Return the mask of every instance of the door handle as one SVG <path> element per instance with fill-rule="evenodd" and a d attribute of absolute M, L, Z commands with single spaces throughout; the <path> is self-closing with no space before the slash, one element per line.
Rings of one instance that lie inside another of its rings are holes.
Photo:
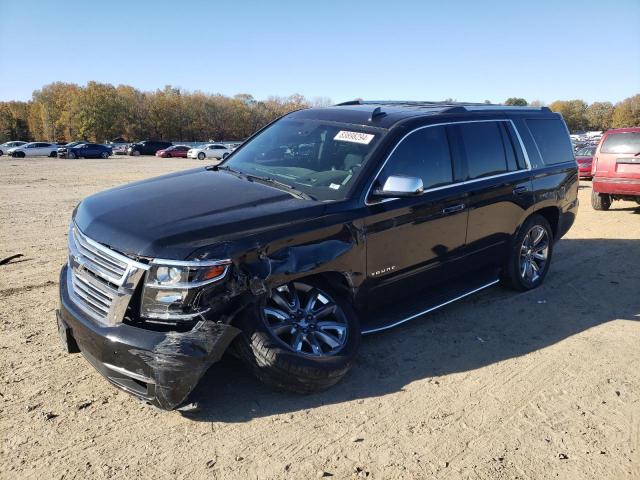
<path fill-rule="evenodd" d="M 443 214 L 449 214 L 461 211 L 465 208 L 465 204 L 458 204 L 456 205 L 455 205 L 443 208 L 442 211 Z"/>
<path fill-rule="evenodd" d="M 528 190 L 527 186 L 523 185 L 512 188 L 514 189 L 513 190 L 513 193 L 517 195 L 519 195 L 527 192 Z"/>

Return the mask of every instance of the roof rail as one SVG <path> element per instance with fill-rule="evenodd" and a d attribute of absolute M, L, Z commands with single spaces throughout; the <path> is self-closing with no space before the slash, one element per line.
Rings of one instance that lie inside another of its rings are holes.
<path fill-rule="evenodd" d="M 376 101 L 352 100 L 339 103 L 334 106 L 367 105 L 381 105 L 396 106 L 400 107 L 405 106 L 413 107 L 436 108 L 446 109 L 447 113 L 453 113 L 460 112 L 501 110 L 520 111 L 532 110 L 539 111 L 551 111 L 547 106 L 514 106 L 499 104 L 492 104 L 469 102 L 426 101 L 387 101 L 389 100 Z"/>

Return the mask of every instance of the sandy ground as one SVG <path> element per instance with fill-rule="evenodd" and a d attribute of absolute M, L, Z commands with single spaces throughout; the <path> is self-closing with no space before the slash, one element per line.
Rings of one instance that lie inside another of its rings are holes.
<path fill-rule="evenodd" d="M 189 416 L 152 409 L 109 385 L 80 355 L 65 355 L 59 346 L 55 323 L 59 269 L 66 257 L 66 231 L 72 209 L 82 197 L 107 187 L 197 165 L 198 161 L 119 158 L 108 160 L 0 159 L 0 258 L 20 252 L 25 257 L 0 269 L 0 478 L 190 478 L 340 478 L 605 479 L 640 478 L 640 206 L 618 202 L 610 212 L 595 212 L 589 204 L 590 183 L 581 185 L 579 218 L 570 233 L 557 246 L 551 271 L 543 287 L 523 295 L 495 287 L 397 329 L 364 339 L 359 361 L 346 380 L 326 393 L 305 397 L 271 392 L 253 379 L 233 357 L 213 366 L 198 389 L 206 398 L 203 411 Z"/>

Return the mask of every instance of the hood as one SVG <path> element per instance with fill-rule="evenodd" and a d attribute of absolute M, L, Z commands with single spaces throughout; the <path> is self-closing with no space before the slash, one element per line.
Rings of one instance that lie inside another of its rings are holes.
<path fill-rule="evenodd" d="M 186 259 L 194 250 L 283 225 L 289 225 L 293 222 L 320 216 L 324 210 L 324 203 L 301 199 L 279 189 L 247 180 L 223 171 L 215 171 L 199 168 L 143 181 L 108 190 L 89 197 L 82 201 L 76 211 L 74 219 L 80 230 L 89 237 L 116 250 L 130 255 L 171 259 Z"/>

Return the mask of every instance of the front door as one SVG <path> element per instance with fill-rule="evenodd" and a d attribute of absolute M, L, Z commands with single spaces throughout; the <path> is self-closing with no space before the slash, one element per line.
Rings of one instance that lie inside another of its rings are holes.
<path fill-rule="evenodd" d="M 460 254 L 464 248 L 468 214 L 466 193 L 462 185 L 455 185 L 458 173 L 453 165 L 448 133 L 445 126 L 427 126 L 416 130 L 403 139 L 394 150 L 373 185 L 382 185 L 390 175 L 402 175 L 422 178 L 426 192 L 419 196 L 409 198 L 377 199 L 372 196 L 367 199 L 369 214 L 365 222 L 367 253 L 367 274 L 371 292 L 385 288 L 385 295 L 372 295 L 371 298 L 392 298 L 403 292 L 411 292 L 425 287 L 442 273 L 442 266 Z"/>

